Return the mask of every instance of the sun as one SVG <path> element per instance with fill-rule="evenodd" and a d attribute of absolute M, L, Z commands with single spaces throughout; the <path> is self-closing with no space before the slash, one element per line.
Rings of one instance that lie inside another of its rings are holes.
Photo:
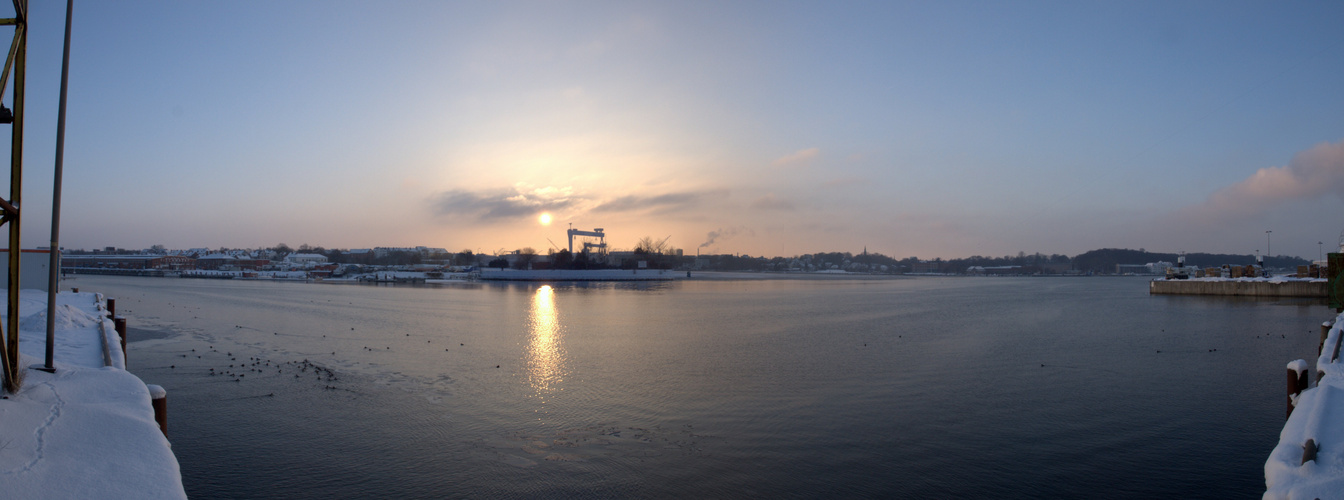
<path fill-rule="evenodd" d="M 549 225 L 552 221 L 552 216 L 548 213 L 542 213 L 538 219 L 541 225 Z"/>

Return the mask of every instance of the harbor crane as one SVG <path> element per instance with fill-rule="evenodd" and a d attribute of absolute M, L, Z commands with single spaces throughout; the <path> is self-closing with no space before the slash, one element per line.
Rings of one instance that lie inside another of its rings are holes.
<path fill-rule="evenodd" d="M 596 228 L 592 231 L 587 231 L 575 229 L 570 227 L 567 231 L 569 250 L 571 254 L 574 254 L 574 246 L 576 237 L 578 237 L 584 253 L 588 253 L 591 248 L 600 257 L 605 257 L 607 253 L 607 245 L 603 228 Z"/>

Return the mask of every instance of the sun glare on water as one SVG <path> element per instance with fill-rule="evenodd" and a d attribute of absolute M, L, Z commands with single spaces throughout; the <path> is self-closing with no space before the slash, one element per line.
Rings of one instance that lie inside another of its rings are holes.
<path fill-rule="evenodd" d="M 552 216 L 548 213 L 542 213 L 538 219 L 541 225 L 549 225 L 552 221 Z"/>

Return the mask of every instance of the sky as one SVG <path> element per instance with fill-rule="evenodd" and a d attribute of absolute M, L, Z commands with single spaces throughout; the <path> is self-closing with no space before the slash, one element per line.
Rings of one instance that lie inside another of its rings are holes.
<path fill-rule="evenodd" d="M 630 249 L 645 236 L 688 252 L 789 256 L 822 251 L 879 252 L 899 258 L 1054 253 L 1073 255 L 1097 248 L 1316 256 L 1339 244 L 1344 223 L 1344 2 L 695 2 L 583 2 L 295 1 L 274 2 L 76 1 L 71 49 L 60 244 L 67 248 L 324 246 L 331 249 L 418 245 L 484 252 L 565 247 L 565 228 L 604 228 L 612 247 Z M 24 247 L 48 245 L 65 2 L 31 0 L 22 205 Z M 2 101 L 12 107 L 11 84 Z"/>

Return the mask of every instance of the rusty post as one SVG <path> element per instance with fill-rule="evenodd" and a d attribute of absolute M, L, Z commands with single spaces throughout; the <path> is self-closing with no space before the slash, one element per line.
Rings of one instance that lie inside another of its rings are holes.
<path fill-rule="evenodd" d="M 1294 407 L 1293 395 L 1294 397 L 1297 381 L 1297 373 L 1291 368 L 1287 370 L 1287 406 L 1286 419 L 1290 417 Z"/>
<path fill-rule="evenodd" d="M 154 413 L 154 418 L 164 435 L 167 436 L 167 411 L 166 392 L 161 386 L 155 385 L 147 385 L 151 396 L 151 402 Z"/>
<path fill-rule="evenodd" d="M 1301 392 L 1307 388 L 1309 384 L 1308 374 L 1306 368 L 1306 362 L 1302 359 L 1289 364 L 1287 371 L 1287 407 L 1286 418 L 1290 417 L 1295 405 L 1294 400 L 1294 396 L 1299 396 Z"/>
<path fill-rule="evenodd" d="M 117 316 L 113 318 L 116 333 L 118 333 L 120 341 L 120 345 L 123 352 L 123 359 L 124 363 L 128 363 L 128 355 L 126 351 L 127 321 L 124 317 Z"/>
<path fill-rule="evenodd" d="M 116 308 L 116 302 L 114 298 L 107 298 L 106 301 L 108 316 L 110 317 L 114 317 L 116 316 L 115 312 Z"/>
<path fill-rule="evenodd" d="M 60 213 L 66 115 L 66 110 L 72 17 L 73 13 L 73 0 L 67 0 L 65 22 L 64 51 L 61 78 L 57 130 L 54 176 L 54 182 L 49 253 L 48 294 L 48 319 L 46 329 L 45 363 L 41 370 L 54 373 L 55 317 L 56 298 L 60 288 L 59 273 L 61 248 L 59 244 Z"/>
<path fill-rule="evenodd" d="M 1332 322 L 1326 321 L 1321 324 L 1320 331 L 1320 341 L 1318 347 L 1318 356 L 1323 353 L 1323 347 L 1326 340 L 1329 332 L 1332 326 Z"/>

